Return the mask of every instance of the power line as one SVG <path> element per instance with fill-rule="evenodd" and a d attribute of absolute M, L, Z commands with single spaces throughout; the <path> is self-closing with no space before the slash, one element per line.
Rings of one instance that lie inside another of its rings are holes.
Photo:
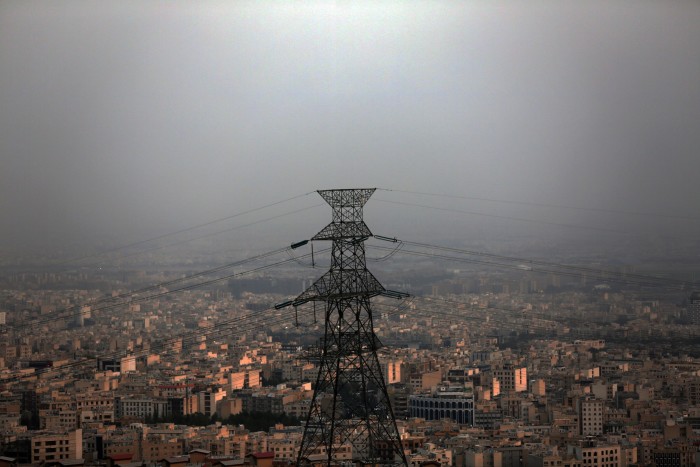
<path fill-rule="evenodd" d="M 191 344 L 196 342 L 202 337 L 210 337 L 217 336 L 227 331 L 232 331 L 231 336 L 236 336 L 265 327 L 269 328 L 278 325 L 291 322 L 291 311 L 287 310 L 282 311 L 272 307 L 263 310 L 254 312 L 219 322 L 210 328 L 186 332 L 151 345 L 147 348 L 136 352 L 128 350 L 121 350 L 93 357 L 89 357 L 57 367 L 52 367 L 37 371 L 33 373 L 24 375 L 18 375 L 6 378 L 0 378 L 0 384 L 14 382 L 23 379 L 29 379 L 44 375 L 72 370 L 76 374 L 76 370 L 100 360 L 119 359 L 129 357 L 139 358 L 158 351 L 167 353 L 172 351 L 178 344 L 182 343 L 182 349 Z M 281 316 L 270 318 L 265 316 L 272 311 L 279 311 Z"/>
<path fill-rule="evenodd" d="M 459 252 L 469 254 L 483 254 L 489 256 L 503 259 L 534 263 L 535 261 L 521 258 L 509 257 L 465 250 L 461 250 L 437 245 L 423 244 L 416 242 L 408 242 L 404 241 L 405 244 L 413 244 L 433 248 Z M 601 274 L 609 274 L 616 273 L 613 271 L 607 271 L 595 270 L 591 268 L 584 268 L 589 271 Z M 308 254 L 296 258 L 292 258 L 275 264 L 285 263 L 291 261 L 296 261 L 300 258 L 311 256 Z M 559 265 L 555 263 L 541 262 L 543 264 L 554 266 L 580 268 L 568 265 Z M 650 279 L 655 280 L 664 278 L 637 275 L 645 279 Z M 395 248 L 386 248 L 376 247 L 376 248 L 388 250 L 394 252 L 398 250 Z M 500 308 L 501 310 L 511 312 L 518 312 L 519 310 Z M 501 265 L 497 263 L 485 262 L 481 262 L 490 265 Z M 445 257 L 451 259 L 464 260 L 464 258 L 450 257 Z M 226 278 L 220 278 L 212 281 L 206 282 L 208 283 L 222 280 Z M 200 286 L 202 284 L 194 284 L 196 285 L 185 287 L 188 288 Z M 425 253 L 419 252 L 410 252 L 422 255 L 426 255 Z M 562 271 L 554 271 L 554 273 L 562 274 Z M 487 307 L 490 309 L 500 309 L 495 307 Z M 480 262 L 479 260 L 473 260 L 469 262 Z M 180 289 L 177 289 L 166 293 L 178 291 Z M 551 271 L 535 271 L 538 272 L 553 272 Z M 543 319 L 551 319 L 551 317 L 544 317 Z M 144 297 L 144 299 L 149 299 L 153 297 Z M 428 256 L 439 256 L 437 255 L 432 255 L 428 254 Z M 514 269 L 520 269 L 517 265 Z M 265 268 L 274 265 L 272 265 L 262 267 Z M 287 249 L 282 249 L 278 251 L 283 251 Z"/>
<path fill-rule="evenodd" d="M 114 301 L 121 299 L 129 299 L 128 302 L 113 303 L 95 308 L 90 312 L 102 311 L 123 306 L 127 304 L 140 303 L 178 292 L 214 284 L 220 282 L 233 278 L 258 272 L 303 258 L 310 257 L 311 253 L 306 254 L 295 258 L 290 258 L 256 268 L 232 274 L 209 280 L 172 289 L 142 297 L 135 296 L 146 291 L 155 290 L 171 285 L 243 264 L 277 254 L 286 251 L 290 247 L 286 247 L 233 263 L 215 268 L 205 271 L 181 278 L 157 284 L 132 292 L 123 293 L 117 296 L 99 300 L 95 303 L 102 303 Z M 10 329 L 20 329 L 31 326 L 33 327 L 45 324 L 49 322 L 67 318 L 72 316 L 66 313 L 69 311 L 73 312 L 86 305 L 77 305 L 61 311 L 59 316 L 54 315 L 44 320 L 33 321 L 21 326 L 15 326 Z"/>
<path fill-rule="evenodd" d="M 55 320 L 66 318 L 72 316 L 67 313 L 73 313 L 83 307 L 98 305 L 102 303 L 113 302 L 131 297 L 138 294 L 166 287 L 192 279 L 235 267 L 285 251 L 289 247 L 285 247 L 231 263 L 175 279 L 161 282 L 133 291 L 125 292 L 118 295 L 94 300 L 85 304 L 77 305 L 60 310 L 53 313 L 45 319 L 39 322 L 33 321 L 25 325 L 13 326 L 12 329 L 20 329 L 28 325 L 41 324 Z"/>
<path fill-rule="evenodd" d="M 232 219 L 238 217 L 266 209 L 300 198 L 307 196 L 313 192 L 309 192 L 294 196 L 278 201 L 216 219 L 192 226 L 162 234 L 156 236 L 111 248 L 98 252 L 80 257 L 67 260 L 56 263 L 56 265 L 73 264 L 91 258 L 100 256 L 147 243 L 188 232 Z"/>
<path fill-rule="evenodd" d="M 682 291 L 695 286 L 692 282 L 660 277 L 598 269 L 553 263 L 522 258 L 518 258 L 479 252 L 471 252 L 454 248 L 404 241 L 406 245 L 412 244 L 429 248 L 447 251 L 456 251 L 464 254 L 481 256 L 508 261 L 515 261 L 526 264 L 515 264 L 486 260 L 439 254 L 423 251 L 410 250 L 405 248 L 398 250 L 393 248 L 376 245 L 368 245 L 368 248 L 405 254 L 414 256 L 425 257 L 471 264 L 481 264 L 492 267 L 510 269 L 516 271 L 548 274 L 609 282 L 613 282 L 644 287 L 664 287 L 670 290 Z M 549 266 L 556 269 L 543 269 L 536 266 Z"/>
<path fill-rule="evenodd" d="M 274 307 L 270 307 L 264 310 L 252 312 L 245 315 L 218 322 L 211 328 L 187 332 L 164 340 L 138 352 L 127 350 L 118 351 L 93 357 L 89 357 L 57 367 L 49 368 L 29 374 L 0 379 L 0 384 L 17 380 L 31 378 L 49 373 L 69 370 L 91 364 L 100 359 L 112 359 L 130 357 L 138 358 L 159 350 L 172 350 L 173 346 L 181 342 L 184 349 L 186 345 L 197 342 L 197 338 L 215 336 L 228 330 L 230 326 L 234 326 L 232 335 L 237 335 L 264 327 L 269 327 L 287 322 L 291 322 L 290 317 L 282 316 L 273 319 L 265 318 L 265 314 L 271 311 L 279 311 Z M 234 276 L 257 271 L 261 269 L 293 261 L 293 259 L 287 259 L 274 264 L 206 282 L 207 284 Z M 304 258 L 312 255 L 308 253 L 298 258 Z M 162 295 L 181 290 L 179 289 L 161 294 Z M 202 284 L 195 284 L 186 288 L 191 288 Z M 113 305 L 118 306 L 123 304 Z"/>
<path fill-rule="evenodd" d="M 114 259 L 122 259 L 130 257 L 179 245 L 206 238 L 212 237 L 235 230 L 260 224 L 309 210 L 322 205 L 320 204 L 317 204 L 296 210 L 249 223 L 235 226 L 229 228 L 206 234 L 163 245 L 158 245 L 150 248 L 127 254 L 121 255 Z"/>
<path fill-rule="evenodd" d="M 0 378 L 0 384 L 15 382 L 24 379 L 30 379 L 45 376 L 52 373 L 60 373 L 69 371 L 75 374 L 83 367 L 91 365 L 100 360 L 120 359 L 128 357 L 139 358 L 158 351 L 169 353 L 180 343 L 183 350 L 189 345 L 196 342 L 202 337 L 210 337 L 219 335 L 228 330 L 230 326 L 236 326 L 231 328 L 232 336 L 235 336 L 258 329 L 264 326 L 269 328 L 287 322 L 291 322 L 291 313 L 287 311 L 280 311 L 280 317 L 270 318 L 264 316 L 271 311 L 279 311 L 272 306 L 264 310 L 253 312 L 216 323 L 212 328 L 190 331 L 163 340 L 159 343 L 152 344 L 146 349 L 134 352 L 133 350 L 120 350 L 98 356 L 88 357 L 57 367 L 51 367 L 36 371 L 30 374 L 18 375 L 6 378 Z M 402 313 L 407 305 L 402 302 L 391 310 L 389 314 Z M 388 307 L 383 304 L 377 304 L 383 307 Z M 416 297 L 412 297 L 407 301 L 411 301 Z"/>
<path fill-rule="evenodd" d="M 131 303 L 148 300 L 179 291 L 193 288 L 221 281 L 233 277 L 261 270 L 298 259 L 299 258 L 292 258 L 251 270 L 229 275 L 224 277 L 211 280 L 168 291 L 145 297 L 141 297 Z M 482 309 L 471 309 L 471 311 L 497 310 L 512 313 L 521 313 L 521 310 L 489 306 Z M 453 316 L 465 319 L 470 319 L 480 321 L 484 320 L 477 317 L 471 317 L 461 314 L 456 314 Z M 440 300 L 446 303 L 472 306 L 471 304 L 464 302 L 449 301 L 444 299 Z M 97 311 L 123 305 L 123 303 L 118 304 L 114 304 L 99 308 L 93 311 Z M 225 325 L 236 321 L 240 322 L 248 317 L 240 318 L 241 317 L 220 324 Z M 162 345 L 167 346 L 168 342 L 175 341 L 188 336 L 176 336 Z M 538 318 L 553 321 L 551 322 L 559 322 L 548 316 L 538 316 Z M 279 320 L 272 321 L 266 320 L 265 325 L 284 322 Z M 199 334 L 206 335 L 215 332 L 215 328 L 214 330 Z M 310 256 L 310 253 L 299 257 L 301 258 Z M 287 249 L 274 250 L 277 252 L 286 250 Z M 417 299 L 426 300 L 422 296 Z M 58 368 L 65 369 L 66 365 Z M 529 313 L 528 316 L 533 316 L 533 313 Z M 94 359 L 89 359 L 89 361 L 94 361 Z M 154 349 L 153 345 L 150 350 Z M 245 328 L 249 330 L 253 328 Z M 550 330 L 548 327 L 544 329 Z"/>
<path fill-rule="evenodd" d="M 418 207 L 446 212 L 450 212 L 473 215 L 515 221 L 532 223 L 583 230 L 588 230 L 619 234 L 629 234 L 629 232 L 605 228 L 578 225 L 545 221 L 528 218 L 517 217 L 485 213 L 481 212 L 439 207 L 414 203 L 399 201 L 393 201 L 379 198 L 374 201 L 385 203 L 414 207 Z"/>
<path fill-rule="evenodd" d="M 473 303 L 442 298 L 410 295 L 408 299 L 404 300 L 397 306 L 392 306 L 382 302 L 374 303 L 373 307 L 391 309 L 386 313 L 390 316 L 407 312 L 409 307 L 419 301 L 431 308 L 422 308 L 418 307 L 410 310 L 411 314 L 415 312 L 426 315 L 436 312 L 444 316 L 457 319 L 478 322 L 481 330 L 486 326 L 494 327 L 505 326 L 516 327 L 520 329 L 537 330 L 551 332 L 555 329 L 551 326 L 562 327 L 569 327 L 573 322 L 587 328 L 590 327 L 591 321 L 575 317 L 553 317 L 546 313 L 529 310 L 490 305 L 476 307 Z M 492 320 L 488 323 L 485 314 L 490 312 L 497 312 L 511 321 Z M 468 308 L 456 310 L 446 311 L 434 302 L 439 302 L 448 305 Z M 529 319 L 528 323 L 517 322 L 520 319 Z M 541 322 L 532 322 L 533 319 Z M 565 318 L 567 322 L 561 322 Z"/>
<path fill-rule="evenodd" d="M 675 215 L 665 213 L 617 210 L 608 208 L 597 208 L 557 204 L 551 203 L 541 203 L 518 200 L 510 200 L 459 195 L 442 194 L 425 192 L 395 189 L 378 188 L 378 190 L 384 191 L 435 197 L 453 199 L 459 199 L 477 201 L 541 207 L 585 211 L 598 212 L 627 215 L 685 220 L 700 221 L 700 218 L 691 216 Z"/>
<path fill-rule="evenodd" d="M 522 265 L 532 265 L 543 266 L 594 274 L 604 279 L 608 279 L 615 276 L 625 280 L 632 279 L 637 279 L 641 281 L 647 281 L 665 283 L 672 285 L 684 287 L 693 287 L 695 284 L 693 282 L 648 275 L 593 268 L 584 266 L 580 266 L 570 265 L 534 259 L 510 256 L 478 251 L 445 246 L 413 241 L 401 240 L 403 244 L 474 256 L 490 258 L 521 263 L 514 268 L 516 269 L 523 270 Z M 553 272 L 551 271 L 541 271 L 544 272 Z"/>
<path fill-rule="evenodd" d="M 663 281 L 668 286 L 676 286 L 682 288 L 694 285 L 690 282 L 637 274 L 623 273 L 580 266 L 566 265 L 550 262 L 474 251 L 416 242 L 403 241 L 396 248 L 371 247 L 391 252 L 378 260 L 387 258 L 398 252 L 414 255 L 474 263 L 523 271 L 522 267 L 518 265 L 410 250 L 401 250 L 405 244 L 425 248 L 431 248 L 447 252 L 481 257 L 503 261 L 519 262 L 547 268 L 556 268 L 564 270 L 542 270 L 532 268 L 526 271 L 557 274 L 574 277 L 585 277 L 589 273 L 597 275 L 603 279 L 631 284 L 649 286 Z M 130 303 L 137 303 L 181 291 L 212 284 L 238 276 L 256 272 L 310 256 L 311 254 L 295 257 L 249 270 L 189 285 L 143 297 L 135 297 L 135 295 L 155 290 L 216 272 L 285 251 L 291 250 L 287 247 L 258 255 L 244 260 L 204 271 L 182 278 L 164 282 L 113 297 L 98 300 L 92 304 L 106 303 L 123 299 L 131 299 Z M 132 247 L 190 231 L 267 208 L 308 195 L 307 193 L 202 224 L 79 258 L 71 261 L 78 261 Z M 273 309 L 269 308 L 261 312 L 252 313 L 216 324 L 214 329 L 204 331 L 196 336 L 208 336 L 225 331 L 218 326 L 237 325 L 237 331 L 244 332 L 260 328 L 259 318 L 262 314 Z M 495 215 L 393 201 L 377 200 L 389 203 L 514 220 L 531 222 L 582 229 L 598 230 L 619 233 L 628 233 L 609 229 L 595 228 Z M 231 230 L 263 222 L 315 207 L 311 206 L 300 210 L 267 219 L 155 248 L 159 249 L 218 234 Z M 497 202 L 509 202 L 504 200 L 495 200 L 395 190 L 383 190 L 448 198 L 458 198 Z M 515 204 L 526 204 L 562 208 L 624 213 L 620 211 L 520 202 L 511 202 Z M 69 316 L 54 316 L 49 319 L 21 326 L 17 326 L 13 329 L 20 329 L 30 325 L 39 325 Z M 164 347 L 176 341 L 194 336 L 189 334 L 172 338 L 159 346 Z M 126 303 L 111 303 L 91 311 L 99 311 L 126 305 Z M 286 316 L 264 321 L 266 325 L 285 322 Z M 523 310 L 488 307 L 487 309 L 518 313 Z M 56 312 L 62 315 L 85 305 L 76 306 Z M 668 216 L 660 216 L 689 220 L 700 220 L 692 217 Z M 637 215 L 656 215 L 652 213 L 627 213 Z M 81 361 L 72 363 L 79 365 L 85 364 Z M 69 368 L 65 365 L 55 370 Z M 152 346 L 148 351 L 158 348 Z M 479 320 L 478 316 L 470 319 Z M 137 254 L 153 250 L 145 250 Z M 452 302 L 468 305 L 462 302 Z M 244 321 L 247 325 L 241 326 Z"/>
<path fill-rule="evenodd" d="M 579 271 L 575 275 L 565 271 L 528 269 L 533 272 L 556 274 L 573 277 L 585 277 L 581 272 L 594 274 L 598 279 L 627 283 L 633 285 L 654 286 L 653 282 L 662 282 L 683 288 L 693 286 L 690 282 L 637 274 L 595 269 L 587 267 L 567 265 L 531 259 L 500 255 L 483 252 L 455 248 L 419 242 L 401 241 L 398 247 L 392 248 L 386 248 L 379 246 L 369 246 L 373 248 L 389 251 L 387 255 L 379 260 L 395 255 L 402 245 L 411 245 L 470 255 L 492 258 L 523 263 Z M 285 251 L 290 251 L 289 246 L 245 259 L 176 279 L 159 283 L 140 289 L 101 299 L 85 304 L 78 305 L 58 311 L 45 319 L 12 327 L 14 329 L 20 329 L 30 326 L 40 325 L 56 320 L 67 318 L 79 308 L 125 299 L 138 294 L 165 287 L 241 265 Z M 490 261 L 484 261 L 445 255 L 440 255 L 404 249 L 403 253 L 418 256 L 428 256 L 434 258 L 488 265 L 523 271 L 522 265 L 503 264 Z M 90 311 L 98 311 L 124 305 L 124 302 L 95 309 Z M 162 293 L 146 297 L 137 300 L 142 301 L 162 296 Z M 300 257 L 290 257 L 290 260 L 298 262 Z M 169 293 L 187 289 L 188 287 L 173 290 Z M 227 276 L 216 281 L 226 280 Z M 281 264 L 288 261 L 284 261 L 275 264 Z M 192 287 L 202 286 L 196 284 Z M 242 272 L 241 275 L 249 272 Z"/>

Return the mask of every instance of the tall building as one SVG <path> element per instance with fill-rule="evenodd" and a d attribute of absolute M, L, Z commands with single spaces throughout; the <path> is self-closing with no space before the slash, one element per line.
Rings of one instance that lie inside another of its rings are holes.
<path fill-rule="evenodd" d="M 693 292 L 689 299 L 688 312 L 688 316 L 690 321 L 695 324 L 700 324 L 700 292 Z"/>
<path fill-rule="evenodd" d="M 35 390 L 23 390 L 21 393 L 21 410 L 23 413 L 27 412 L 31 414 L 28 425 L 28 428 L 34 430 L 39 429 L 40 425 L 39 414 L 39 398 Z"/>
<path fill-rule="evenodd" d="M 544 380 L 542 379 L 539 379 L 531 381 L 531 391 L 533 395 L 538 396 L 545 396 L 546 394 L 546 385 Z"/>
<path fill-rule="evenodd" d="M 387 387 L 391 404 L 394 414 L 397 419 L 403 419 L 407 418 L 409 413 L 408 404 L 408 400 L 411 394 L 410 387 L 404 383 L 396 383 Z"/>
<path fill-rule="evenodd" d="M 579 422 L 580 426 L 579 433 L 583 436 L 595 436 L 603 433 L 603 400 L 592 398 L 584 398 L 579 400 Z"/>
<path fill-rule="evenodd" d="M 380 361 L 380 364 L 386 384 L 393 384 L 401 382 L 401 368 L 403 361 L 401 360 L 389 359 L 387 360 Z"/>
<path fill-rule="evenodd" d="M 226 391 L 220 388 L 211 388 L 197 393 L 198 398 L 199 412 L 200 412 L 207 416 L 213 416 L 216 412 L 217 404 L 227 396 Z"/>
<path fill-rule="evenodd" d="M 492 376 L 500 382 L 500 392 L 522 392 L 527 391 L 527 367 L 516 367 L 507 363 L 506 365 L 492 369 Z"/>
<path fill-rule="evenodd" d="M 228 374 L 228 388 L 231 390 L 235 390 L 261 387 L 261 378 L 260 376 L 261 370 L 257 369 L 242 369 L 242 370 L 234 372 Z"/>

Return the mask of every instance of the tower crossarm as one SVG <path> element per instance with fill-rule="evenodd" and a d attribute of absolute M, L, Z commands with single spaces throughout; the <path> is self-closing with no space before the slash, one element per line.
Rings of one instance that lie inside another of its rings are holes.
<path fill-rule="evenodd" d="M 347 271 L 329 271 L 317 280 L 305 291 L 296 298 L 292 304 L 297 306 L 310 301 L 325 301 L 335 299 L 355 297 L 365 297 L 369 298 L 384 293 L 385 289 L 372 273 L 367 270 L 362 271 L 351 270 Z"/>
<path fill-rule="evenodd" d="M 346 221 L 344 222 L 332 222 L 312 238 L 311 240 L 332 240 L 355 239 L 364 239 L 373 235 L 367 226 L 363 221 Z"/>

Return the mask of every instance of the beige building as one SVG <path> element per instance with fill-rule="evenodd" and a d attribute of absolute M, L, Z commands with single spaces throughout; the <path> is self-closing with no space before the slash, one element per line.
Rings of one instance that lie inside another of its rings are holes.
<path fill-rule="evenodd" d="M 380 363 L 385 381 L 386 384 L 393 384 L 401 382 L 401 367 L 403 363 L 401 360 L 396 360 L 393 359 L 380 362 Z"/>
<path fill-rule="evenodd" d="M 75 430 L 62 433 L 50 433 L 37 435 L 31 438 L 31 458 L 33 464 L 70 459 L 83 459 L 82 429 Z"/>
<path fill-rule="evenodd" d="M 531 391 L 533 395 L 542 397 L 546 395 L 546 385 L 544 380 L 542 379 L 536 379 L 538 380 L 533 380 L 531 383 Z"/>
<path fill-rule="evenodd" d="M 592 398 L 579 399 L 579 420 L 580 424 L 579 429 L 579 433 L 584 436 L 596 436 L 603 433 L 603 400 Z"/>
<path fill-rule="evenodd" d="M 275 453 L 275 460 L 290 461 L 296 461 L 296 459 L 301 441 L 301 433 L 297 434 L 281 433 L 275 433 L 268 441 L 268 450 Z"/>
<path fill-rule="evenodd" d="M 227 389 L 231 391 L 249 388 L 256 388 L 261 386 L 261 370 L 257 369 L 246 369 L 244 370 L 236 371 L 228 374 L 228 384 Z"/>
<path fill-rule="evenodd" d="M 226 391 L 221 388 L 211 388 L 211 389 L 197 393 L 199 410 L 198 411 L 208 416 L 213 416 L 217 410 L 217 406 L 227 395 Z"/>
<path fill-rule="evenodd" d="M 581 446 L 569 446 L 577 460 L 579 460 L 583 467 L 589 466 L 602 467 L 622 467 L 623 463 L 621 455 L 621 450 L 619 445 L 598 445 L 594 443 L 585 443 Z"/>
<path fill-rule="evenodd" d="M 517 367 L 510 365 L 502 365 L 504 366 L 492 369 L 492 376 L 500 382 L 500 392 L 522 392 L 527 391 L 527 367 Z"/>
<path fill-rule="evenodd" d="M 141 442 L 140 450 L 142 454 L 140 460 L 151 462 L 156 462 L 162 459 L 181 455 L 185 454 L 185 444 L 183 439 L 177 439 L 176 437 L 166 438 L 162 436 L 147 436 Z"/>
<path fill-rule="evenodd" d="M 436 370 L 434 371 L 429 371 L 411 374 L 409 378 L 409 385 L 414 392 L 424 391 L 436 387 L 442 382 L 442 374 L 440 370 Z"/>

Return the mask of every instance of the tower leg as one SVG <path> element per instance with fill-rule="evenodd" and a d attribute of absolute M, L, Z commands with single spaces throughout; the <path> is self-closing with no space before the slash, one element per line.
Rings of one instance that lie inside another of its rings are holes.
<path fill-rule="evenodd" d="M 406 461 L 391 408 L 383 375 L 377 354 L 377 341 L 374 334 L 369 298 L 353 298 L 327 302 L 326 324 L 318 375 L 299 455 L 300 466 L 321 462 L 325 465 L 337 465 L 344 462 L 378 465 L 405 465 Z"/>

